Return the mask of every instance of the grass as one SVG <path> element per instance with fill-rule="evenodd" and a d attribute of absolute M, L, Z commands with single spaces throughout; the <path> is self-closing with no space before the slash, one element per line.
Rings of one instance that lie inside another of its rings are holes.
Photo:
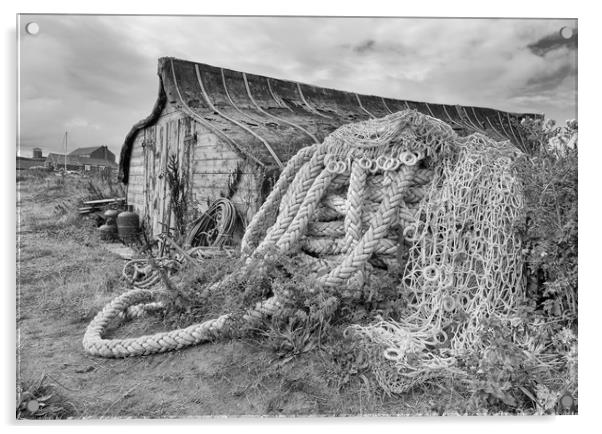
<path fill-rule="evenodd" d="M 324 350 L 289 351 L 281 344 L 287 341 L 312 342 L 314 330 L 266 325 L 262 331 L 248 336 L 167 354 L 122 360 L 99 359 L 86 356 L 81 347 L 81 338 L 88 321 L 112 298 L 127 288 L 120 276 L 123 262 L 104 249 L 92 221 L 83 221 L 71 211 L 76 208 L 79 200 L 89 197 L 85 179 L 52 177 L 27 176 L 19 181 L 21 221 L 18 246 L 18 390 L 30 392 L 19 395 L 17 418 L 111 417 L 120 416 L 162 417 L 233 414 L 262 415 L 359 414 L 402 413 L 404 398 L 379 396 L 358 378 L 334 381 L 337 361 Z M 234 271 L 239 265 L 236 261 L 215 260 L 205 263 L 203 267 L 182 272 L 174 280 L 180 289 L 180 307 L 174 306 L 168 316 L 137 319 L 109 332 L 113 336 L 134 336 L 169 329 L 216 316 L 227 310 L 241 310 L 265 295 L 267 288 L 264 275 L 241 276 L 230 289 L 207 301 L 190 289 L 202 282 L 213 281 Z M 53 395 L 46 412 L 27 412 L 27 401 Z M 41 193 L 49 188 L 51 193 L 43 202 Z"/>
<path fill-rule="evenodd" d="M 240 273 L 241 265 L 237 259 L 206 260 L 201 267 L 186 267 L 172 279 L 176 290 L 164 315 L 135 319 L 109 331 L 109 337 L 131 337 L 182 327 L 230 312 L 241 312 L 272 293 L 289 294 L 289 311 L 266 321 L 247 333 L 210 344 L 155 356 L 115 360 L 90 357 L 83 352 L 81 341 L 87 322 L 110 300 L 129 288 L 120 276 L 124 262 L 104 248 L 92 220 L 83 220 L 74 212 L 80 200 L 92 197 L 101 191 L 110 196 L 112 188 L 102 180 L 91 180 L 98 184 L 91 188 L 90 179 L 22 173 L 18 178 L 20 220 L 18 240 L 18 341 L 17 418 L 116 417 L 180 417 L 206 415 L 424 415 L 550 413 L 553 409 L 545 408 L 546 390 L 528 386 L 535 403 L 525 398 L 520 408 L 510 408 L 452 378 L 418 386 L 401 395 L 388 395 L 379 388 L 368 363 L 370 355 L 357 341 L 343 335 L 348 324 L 369 321 L 373 312 L 392 313 L 403 309 L 403 300 L 396 300 L 390 281 L 382 280 L 370 288 L 370 300 L 338 303 L 328 292 L 319 291 L 310 297 L 302 296 L 313 284 L 301 275 L 291 274 L 285 261 L 271 264 L 264 270 L 253 266 L 250 273 Z M 227 275 L 235 276 L 221 290 L 210 298 L 203 288 Z M 502 369 L 493 363 L 485 366 L 484 381 Z M 32 411 L 26 408 L 32 399 L 45 404 Z"/>
<path fill-rule="evenodd" d="M 78 413 L 77 407 L 71 402 L 66 399 L 48 377 L 44 374 L 38 381 L 26 381 L 17 385 L 17 392 L 16 419 L 63 419 L 76 417 Z"/>

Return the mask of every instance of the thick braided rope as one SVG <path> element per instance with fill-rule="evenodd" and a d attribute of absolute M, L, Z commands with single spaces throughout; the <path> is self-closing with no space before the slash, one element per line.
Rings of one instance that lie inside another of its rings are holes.
<path fill-rule="evenodd" d="M 243 236 L 241 243 L 241 252 L 246 257 L 256 245 L 268 226 L 270 218 L 278 207 L 282 198 L 289 186 L 296 176 L 301 166 L 311 159 L 316 150 L 317 144 L 301 149 L 295 156 L 290 159 L 268 197 L 257 212 L 253 217 Z"/>
<path fill-rule="evenodd" d="M 343 251 L 347 251 L 357 243 L 361 237 L 362 229 L 362 206 L 366 190 L 367 170 L 361 167 L 358 160 L 354 160 L 351 169 L 350 183 L 347 196 L 346 207 L 346 214 L 344 222 L 345 236 L 342 247 Z"/>
<path fill-rule="evenodd" d="M 345 229 L 343 221 L 315 221 L 309 223 L 307 231 L 307 235 L 313 237 L 326 237 L 337 238 L 341 237 L 345 235 Z M 315 211 L 314 214 L 315 217 Z"/>
<path fill-rule="evenodd" d="M 342 210 L 336 210 L 324 204 L 323 200 L 318 206 L 315 211 L 314 216 L 314 220 L 321 222 L 337 221 L 340 217 L 345 215 L 344 212 L 339 212 Z"/>
<path fill-rule="evenodd" d="M 403 197 L 404 202 L 415 203 L 419 202 L 426 194 L 428 190 L 427 186 L 416 185 L 407 189 L 404 198 Z M 383 196 L 384 192 L 383 186 L 376 187 L 375 186 L 367 188 L 366 193 L 366 197 L 373 201 L 378 202 L 382 201 Z"/>
<path fill-rule="evenodd" d="M 323 205 L 330 208 L 335 211 L 340 215 L 347 215 L 347 202 L 346 198 L 340 195 L 336 194 L 327 194 L 322 201 Z"/>
<path fill-rule="evenodd" d="M 348 184 L 349 184 L 350 174 L 347 170 L 345 173 L 338 174 L 332 181 L 330 186 L 329 187 L 329 191 L 337 191 L 344 188 L 347 188 Z"/>
<path fill-rule="evenodd" d="M 222 335 L 228 333 L 228 325 L 232 322 L 233 316 L 229 314 L 181 329 L 133 338 L 121 339 L 103 339 L 102 337 L 109 323 L 129 307 L 154 300 L 162 292 L 143 289 L 136 289 L 125 293 L 116 298 L 97 314 L 86 330 L 83 340 L 84 349 L 89 354 L 98 356 L 120 358 L 124 357 L 146 355 L 175 350 L 213 340 Z M 273 297 L 257 304 L 254 309 L 247 311 L 242 318 L 244 324 L 252 324 L 267 315 L 271 315 L 281 307 L 281 303 L 277 298 Z"/>
<path fill-rule="evenodd" d="M 335 174 L 324 169 L 315 180 L 304 199 L 296 215 L 290 225 L 288 229 L 276 243 L 276 248 L 282 253 L 286 253 L 290 251 L 295 243 L 299 240 L 300 236 L 305 232 L 310 219 L 329 184 Z"/>
<path fill-rule="evenodd" d="M 410 186 L 428 182 L 426 173 L 420 172 L 416 179 L 411 179 L 416 168 L 403 165 L 399 170 L 381 168 L 374 169 L 374 165 L 395 160 L 398 150 L 405 149 L 432 156 L 439 153 L 428 148 L 441 138 L 443 125 L 434 127 L 425 117 L 412 113 L 392 116 L 375 123 L 343 128 L 322 144 L 304 149 L 290 161 L 265 203 L 251 222 L 243 240 L 243 252 L 249 253 L 270 224 L 274 214 L 279 214 L 252 256 L 261 256 L 266 249 L 273 246 L 283 253 L 290 252 L 309 230 L 329 228 L 338 234 L 322 238 L 322 251 L 324 240 L 334 240 L 331 245 L 338 246 L 345 242 L 344 248 L 335 248 L 331 254 L 316 260 L 307 255 L 296 254 L 319 271 L 318 282 L 328 286 L 340 286 L 346 284 L 352 290 L 363 287 L 367 272 L 373 272 L 367 261 L 374 253 L 381 253 L 384 259 L 391 258 L 396 247 L 396 242 L 386 238 L 392 224 L 399 219 L 406 222 L 411 220 L 415 207 L 403 203 L 404 198 L 418 200 L 407 191 Z M 262 302 L 242 315 L 229 314 L 182 329 L 129 339 L 106 340 L 101 337 L 109 322 L 132 306 L 147 304 L 158 292 L 135 290 L 122 295 L 106 306 L 91 323 L 84 337 L 84 347 L 92 354 L 114 357 L 148 354 L 176 349 L 215 339 L 284 308 L 277 295 Z M 357 160 L 368 158 L 371 176 L 382 169 L 382 175 L 367 177 L 366 168 L 350 173 Z M 384 190 L 382 197 L 365 199 L 367 186 Z M 345 216 L 342 226 L 344 235 L 340 236 L 340 226 L 321 221 L 336 219 Z M 222 288 L 230 280 L 227 278 L 209 287 L 210 292 Z M 373 130 L 376 126 L 378 139 L 373 139 Z M 314 239 L 309 238 L 309 246 L 315 244 Z M 411 126 L 416 133 L 406 131 Z M 326 154 L 330 159 L 327 166 L 325 158 Z M 368 230 L 361 236 L 364 225 Z"/>
<path fill-rule="evenodd" d="M 311 238 L 305 238 L 300 241 L 301 246 L 304 250 L 314 254 L 323 255 L 337 255 L 350 252 L 343 238 Z M 398 244 L 397 240 L 386 238 L 379 240 L 375 247 L 374 252 L 376 254 L 392 255 L 396 253 Z"/>
<path fill-rule="evenodd" d="M 387 191 L 376 215 L 367 231 L 356 245 L 351 253 L 345 257 L 342 263 L 332 270 L 329 274 L 322 277 L 318 281 L 328 287 L 338 286 L 342 284 L 354 274 L 359 268 L 365 264 L 376 248 L 379 242 L 386 234 L 397 213 L 398 206 L 402 199 L 404 190 L 410 185 L 414 169 L 411 167 L 403 166 L 395 175 L 391 184 L 387 187 Z"/>
<path fill-rule="evenodd" d="M 301 251 L 296 254 L 294 258 L 298 265 L 317 275 L 321 275 L 325 274 L 331 270 L 343 260 L 343 256 L 330 256 L 314 257 L 306 254 Z"/>
<path fill-rule="evenodd" d="M 264 239 L 257 248 L 254 254 L 259 255 L 263 254 L 269 247 L 274 245 L 286 231 L 296 215 L 304 199 L 319 173 L 323 171 L 323 162 L 324 156 L 322 147 L 318 147 L 309 162 L 304 165 L 298 173 L 290 187 L 293 193 L 278 216 L 274 225 L 268 231 Z"/>

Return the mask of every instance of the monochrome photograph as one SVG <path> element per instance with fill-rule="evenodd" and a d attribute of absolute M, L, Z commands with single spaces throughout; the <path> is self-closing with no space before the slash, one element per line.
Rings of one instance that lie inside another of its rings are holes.
<path fill-rule="evenodd" d="M 578 23 L 576 18 L 505 18 L 27 14 L 16 16 L 17 56 L 16 234 L 16 420 L 95 419 L 180 419 L 216 417 L 455 416 L 565 416 L 578 415 L 578 139 L 577 82 Z"/>

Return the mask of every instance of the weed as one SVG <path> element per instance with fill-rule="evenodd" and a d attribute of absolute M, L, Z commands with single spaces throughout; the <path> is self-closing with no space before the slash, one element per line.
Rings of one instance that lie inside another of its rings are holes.
<path fill-rule="evenodd" d="M 178 157 L 175 155 L 170 155 L 167 168 L 167 182 L 169 187 L 170 197 L 170 204 L 175 220 L 175 241 L 181 245 L 186 235 L 188 213 L 188 200 L 187 183 L 185 177 L 180 173 Z"/>
<path fill-rule="evenodd" d="M 38 381 L 25 381 L 17 385 L 17 394 L 16 419 L 64 419 L 73 417 L 78 415 L 78 411 L 75 405 L 71 402 L 66 400 L 53 384 L 49 383 L 48 377 L 44 373 Z"/>

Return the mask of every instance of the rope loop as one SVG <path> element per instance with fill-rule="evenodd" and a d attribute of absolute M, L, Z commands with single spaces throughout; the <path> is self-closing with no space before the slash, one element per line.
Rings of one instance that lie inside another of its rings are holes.
<path fill-rule="evenodd" d="M 430 282 L 434 282 L 438 280 L 440 276 L 440 272 L 439 268 L 435 265 L 429 265 L 423 269 L 423 275 L 426 281 Z"/>
<path fill-rule="evenodd" d="M 523 293 L 521 240 L 515 232 L 524 206 L 522 187 L 512 168 L 516 153 L 508 143 L 499 143 L 479 134 L 460 138 L 448 124 L 414 110 L 406 110 L 381 118 L 341 126 L 326 137 L 323 143 L 301 149 L 286 165 L 275 185 L 244 233 L 240 249 L 245 263 L 239 273 L 265 268 L 270 259 L 284 257 L 316 283 L 305 289 L 307 294 L 295 294 L 300 288 L 272 289 L 275 295 L 235 314 L 226 313 L 214 319 L 182 329 L 128 339 L 105 339 L 104 334 L 112 320 L 131 317 L 130 313 L 162 308 L 161 294 L 170 295 L 167 291 L 144 288 L 128 291 L 111 301 L 90 323 L 82 341 L 87 353 L 104 357 L 124 357 L 170 351 L 232 335 L 259 325 L 262 319 L 273 315 L 286 316 L 295 312 L 286 305 L 293 298 L 327 289 L 336 303 L 372 297 L 367 290 L 383 275 L 397 280 L 393 287 L 405 301 L 403 317 L 392 320 L 383 313 L 370 324 L 349 326 L 343 336 L 365 342 L 377 383 L 389 393 L 402 393 L 417 384 L 449 377 L 460 371 L 454 358 L 471 350 L 483 350 L 483 318 L 494 315 L 506 324 L 518 316 L 517 307 Z M 131 281 L 160 288 L 161 280 L 142 263 L 133 262 L 124 267 L 124 275 Z M 177 258 L 157 258 L 165 273 L 181 271 L 185 256 L 201 262 L 213 254 L 187 254 Z M 237 275 L 232 275 L 199 290 L 209 297 L 231 286 Z"/>

